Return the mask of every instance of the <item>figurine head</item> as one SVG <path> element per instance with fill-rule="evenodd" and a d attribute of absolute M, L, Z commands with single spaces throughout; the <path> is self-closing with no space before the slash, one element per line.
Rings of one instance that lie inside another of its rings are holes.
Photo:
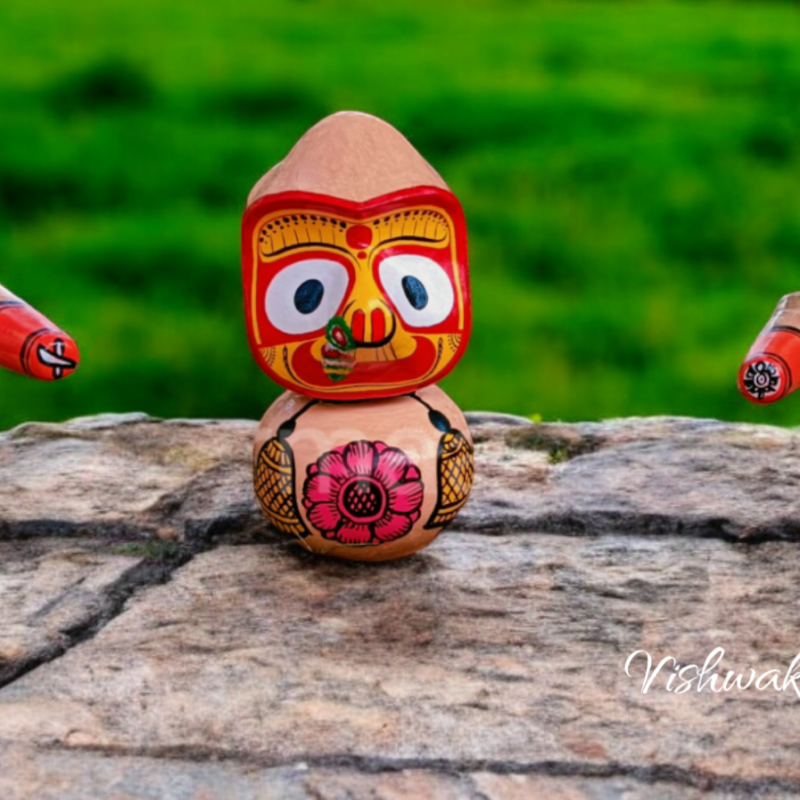
<path fill-rule="evenodd" d="M 246 319 L 251 350 L 260 367 L 283 387 L 316 398 L 338 400 L 376 399 L 406 394 L 440 379 L 453 368 L 467 347 L 471 323 L 465 224 L 460 204 L 438 175 L 399 132 L 385 122 L 365 114 L 342 112 L 320 121 L 297 144 L 286 159 L 266 174 L 251 192 L 242 225 L 242 256 Z"/>

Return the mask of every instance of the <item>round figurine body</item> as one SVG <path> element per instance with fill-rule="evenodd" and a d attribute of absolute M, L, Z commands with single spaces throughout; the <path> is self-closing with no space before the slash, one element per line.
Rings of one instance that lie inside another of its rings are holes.
<path fill-rule="evenodd" d="M 428 545 L 466 502 L 473 480 L 473 445 L 463 414 L 453 401 L 437 386 L 428 386 L 411 394 L 384 400 L 353 402 L 325 402 L 287 391 L 268 409 L 259 426 L 254 446 L 254 483 L 260 506 L 274 527 L 299 539 L 305 548 L 321 554 L 356 560 L 383 561 L 408 555 Z"/>

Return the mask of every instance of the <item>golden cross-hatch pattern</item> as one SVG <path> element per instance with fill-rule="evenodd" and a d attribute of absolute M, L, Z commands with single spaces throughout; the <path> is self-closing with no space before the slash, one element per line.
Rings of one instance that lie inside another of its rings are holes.
<path fill-rule="evenodd" d="M 260 506 L 272 525 L 282 532 L 301 537 L 308 535 L 297 509 L 294 492 L 294 467 L 291 451 L 276 438 L 271 438 L 262 447 L 255 465 L 255 489 Z M 446 433 L 442 438 L 439 449 L 438 471 L 439 491 L 437 504 L 426 527 L 430 528 L 443 526 L 453 520 L 468 498 L 474 478 L 474 465 L 473 448 L 461 433 L 453 430 Z"/>
<path fill-rule="evenodd" d="M 474 465 L 473 448 L 465 437 L 458 431 L 452 430 L 444 434 L 440 443 L 438 468 L 439 482 L 439 494 L 437 506 L 426 526 L 431 528 L 441 526 L 453 520 L 468 498 L 474 478 Z"/>
<path fill-rule="evenodd" d="M 273 526 L 283 532 L 301 537 L 308 534 L 300 518 L 296 505 L 294 490 L 294 465 L 291 451 L 276 438 L 270 438 L 261 449 L 255 467 L 255 488 L 257 497 L 263 511 Z"/>

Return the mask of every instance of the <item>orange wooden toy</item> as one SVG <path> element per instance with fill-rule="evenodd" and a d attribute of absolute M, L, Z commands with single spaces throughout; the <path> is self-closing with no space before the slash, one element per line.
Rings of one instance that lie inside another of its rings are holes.
<path fill-rule="evenodd" d="M 43 380 L 56 380 L 68 376 L 77 368 L 79 357 L 77 346 L 71 337 L 27 303 L 0 286 L 0 365 L 16 372 Z"/>
<path fill-rule="evenodd" d="M 462 412 L 434 383 L 453 368 L 466 350 L 471 322 L 465 219 L 460 204 L 439 175 L 394 127 L 370 115 L 345 111 L 322 120 L 303 136 L 285 159 L 255 184 L 242 223 L 242 267 L 248 339 L 255 360 L 265 373 L 287 389 L 262 418 L 254 448 L 255 489 L 262 509 L 273 525 L 316 552 L 358 560 L 382 560 L 407 555 L 428 544 L 466 502 L 473 480 L 473 446 Z"/>
<path fill-rule="evenodd" d="M 749 400 L 758 404 L 774 403 L 797 389 L 800 381 L 800 293 L 785 295 L 777 306 L 772 316 L 751 347 L 739 371 L 738 386 L 741 393 Z"/>

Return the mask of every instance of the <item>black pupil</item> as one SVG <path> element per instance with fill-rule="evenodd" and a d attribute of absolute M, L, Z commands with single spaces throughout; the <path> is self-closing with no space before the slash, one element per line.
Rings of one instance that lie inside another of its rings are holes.
<path fill-rule="evenodd" d="M 413 276 L 405 276 L 402 280 L 402 288 L 410 304 L 417 310 L 421 310 L 428 304 L 428 294 L 422 282 Z"/>
<path fill-rule="evenodd" d="M 311 313 L 318 308 L 322 300 L 324 292 L 323 284 L 318 279 L 308 279 L 301 284 L 297 289 L 294 296 L 294 302 L 297 309 L 300 313 L 305 314 Z"/>

